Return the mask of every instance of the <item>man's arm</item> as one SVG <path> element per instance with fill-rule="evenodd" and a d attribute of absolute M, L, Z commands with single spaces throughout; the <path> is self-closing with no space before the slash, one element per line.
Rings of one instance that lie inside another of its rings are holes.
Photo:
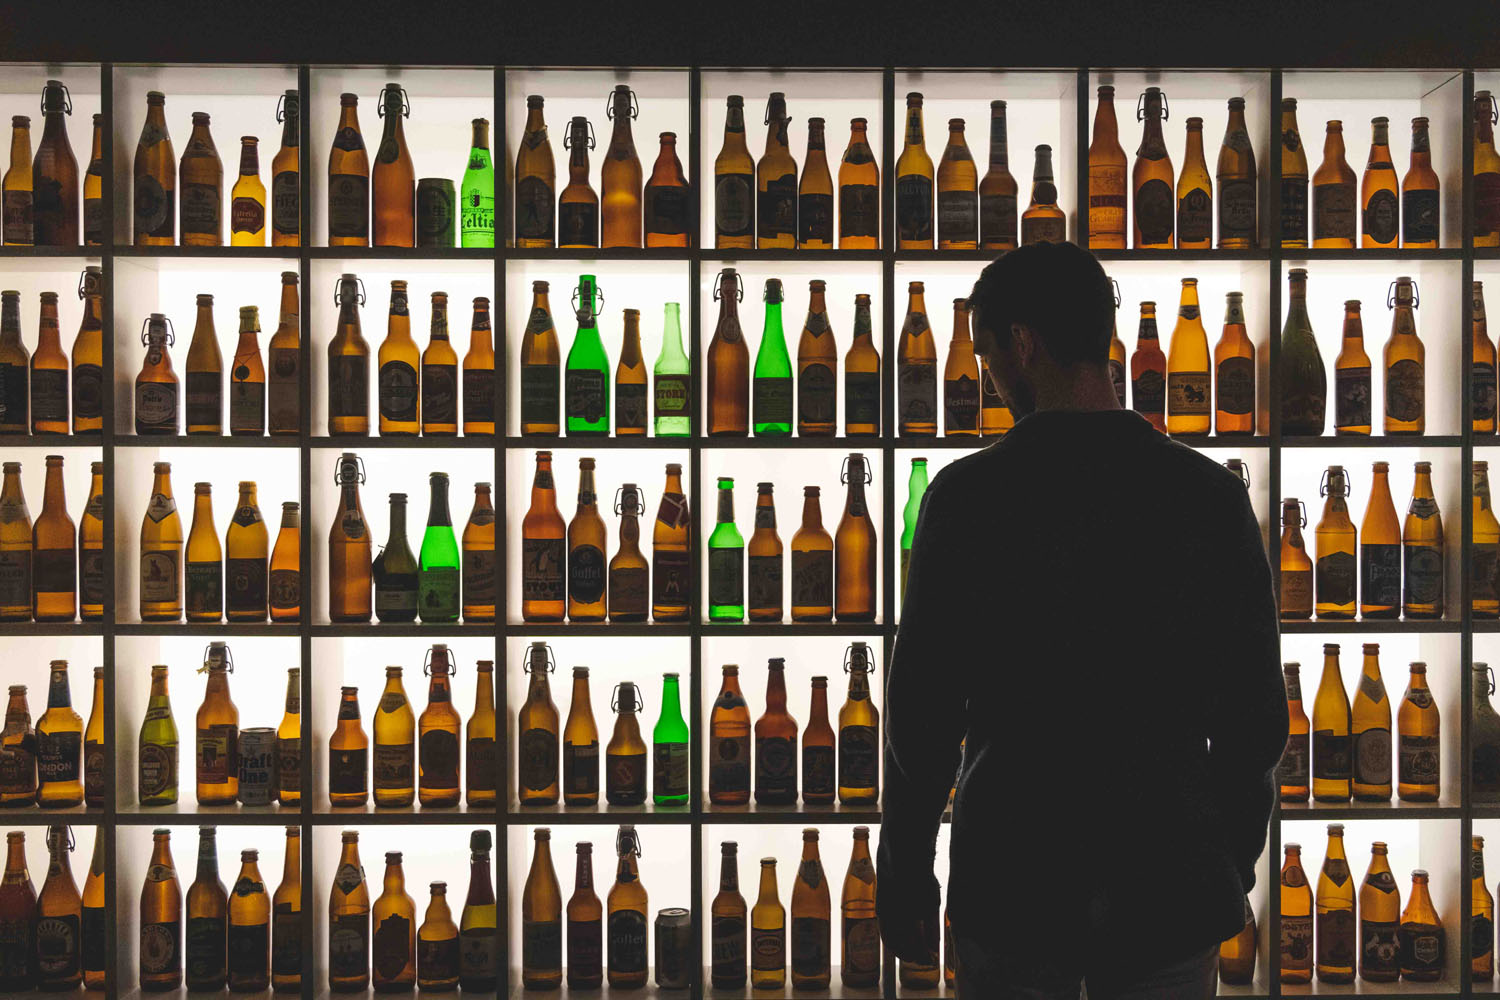
<path fill-rule="evenodd" d="M 898 636 L 885 684 L 885 765 L 878 873 L 881 928 L 889 948 L 905 959 L 927 961 L 922 948 L 936 952 L 938 889 L 933 872 L 936 837 L 960 761 L 967 697 L 965 671 L 971 668 L 962 629 L 975 627 L 971 586 L 975 567 L 959 528 L 971 526 L 949 500 L 940 474 L 923 498 L 908 569 L 908 579 Z"/>

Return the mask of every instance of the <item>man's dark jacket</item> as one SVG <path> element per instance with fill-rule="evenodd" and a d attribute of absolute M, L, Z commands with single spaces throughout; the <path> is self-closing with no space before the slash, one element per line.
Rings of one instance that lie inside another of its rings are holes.
<path fill-rule="evenodd" d="M 886 684 L 886 763 L 878 886 L 885 902 L 920 899 L 920 874 L 933 857 L 937 827 L 967 738 L 952 824 L 947 886 L 954 934 L 993 939 L 1007 954 L 1053 967 L 1150 967 L 1195 953 L 1238 932 L 1273 804 L 1272 771 L 1286 742 L 1287 714 L 1279 663 L 1277 615 L 1264 543 L 1243 482 L 1211 459 L 1157 432 L 1131 410 L 1096 412 L 1042 411 L 1026 417 L 997 445 L 954 462 L 935 477 L 922 503 L 898 637 Z"/>

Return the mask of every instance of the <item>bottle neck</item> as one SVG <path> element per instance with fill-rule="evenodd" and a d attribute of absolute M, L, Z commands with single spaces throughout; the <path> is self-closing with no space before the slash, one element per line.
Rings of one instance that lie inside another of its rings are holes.
<path fill-rule="evenodd" d="M 717 506 L 717 521 L 722 524 L 726 523 L 732 525 L 734 521 L 733 502 L 733 493 L 731 489 L 721 488 L 718 495 Z"/>
<path fill-rule="evenodd" d="M 428 521 L 428 526 L 451 526 L 451 517 L 449 512 L 448 495 L 448 483 L 446 479 L 433 481 L 431 488 L 430 507 Z"/>
<path fill-rule="evenodd" d="M 592 856 L 591 852 L 579 851 L 576 858 L 575 881 L 575 891 L 593 890 Z"/>
<path fill-rule="evenodd" d="M 22 175 L 30 173 L 32 164 L 30 136 L 29 126 L 15 126 L 13 130 L 12 137 L 10 170 Z"/>
<path fill-rule="evenodd" d="M 723 854 L 721 863 L 720 892 L 738 892 L 738 877 L 737 854 Z"/>
<path fill-rule="evenodd" d="M 805 496 L 802 517 L 802 529 L 813 531 L 822 529 L 822 522 L 820 496 L 815 495 Z"/>
<path fill-rule="evenodd" d="M 785 684 L 784 671 L 780 669 L 773 669 L 769 671 L 766 694 L 767 711 L 782 714 L 786 712 L 787 694 Z"/>
<path fill-rule="evenodd" d="M 259 173 L 258 160 L 258 145 L 251 143 L 242 144 L 239 171 L 240 176 L 247 176 L 258 177 Z"/>
<path fill-rule="evenodd" d="M 1008 170 L 1008 150 L 1007 119 L 1005 109 L 997 109 L 992 112 L 990 128 L 989 166 L 990 170 L 1003 171 Z"/>
<path fill-rule="evenodd" d="M 53 669 L 50 678 L 48 700 L 48 709 L 71 707 L 70 688 L 66 669 Z"/>

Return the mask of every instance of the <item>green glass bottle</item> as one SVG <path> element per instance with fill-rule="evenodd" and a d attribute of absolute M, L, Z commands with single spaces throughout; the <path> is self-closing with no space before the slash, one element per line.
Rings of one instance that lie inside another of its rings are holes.
<path fill-rule="evenodd" d="M 489 121 L 483 117 L 472 120 L 471 148 L 461 187 L 461 247 L 494 247 L 494 174 L 489 147 Z"/>
<path fill-rule="evenodd" d="M 691 388 L 692 384 L 690 364 L 682 345 L 679 303 L 669 301 L 665 306 L 665 315 L 662 348 L 654 367 L 655 436 L 688 436 L 691 432 L 692 402 Z"/>
<path fill-rule="evenodd" d="M 908 500 L 904 509 L 904 527 L 901 539 L 901 596 L 904 600 L 910 556 L 922 499 L 928 485 L 927 459 L 919 457 L 913 458 L 908 488 L 909 493 Z"/>
<path fill-rule="evenodd" d="M 448 494 L 449 479 L 446 473 L 435 472 L 430 475 L 431 502 L 428 521 L 421 546 L 418 579 L 418 607 L 422 622 L 454 622 L 458 620 L 460 609 L 460 554 L 449 513 Z"/>
<path fill-rule="evenodd" d="M 608 434 L 610 413 L 609 396 L 611 379 L 608 360 L 597 325 L 598 312 L 603 303 L 593 275 L 581 275 L 574 301 L 579 329 L 567 358 L 564 380 L 564 404 L 567 436 L 604 436 Z"/>
<path fill-rule="evenodd" d="M 1320 435 L 1324 432 L 1327 391 L 1326 371 L 1309 319 L 1306 302 L 1306 269 L 1293 268 L 1288 271 L 1289 297 L 1288 312 L 1282 336 L 1280 360 L 1281 395 L 1281 432 L 1286 435 Z"/>
<path fill-rule="evenodd" d="M 679 692 L 679 675 L 674 672 L 664 673 L 664 681 L 661 713 L 653 731 L 653 799 L 658 804 L 685 804 L 689 797 L 689 730 L 681 712 Z"/>
<path fill-rule="evenodd" d="M 733 507 L 733 478 L 719 477 L 718 482 L 718 502 L 717 523 L 709 539 L 708 567 L 709 619 L 715 622 L 740 622 L 744 620 L 744 602 L 745 554 L 743 538 L 735 525 Z"/>
<path fill-rule="evenodd" d="M 163 664 L 152 665 L 150 695 L 139 737 L 138 752 L 138 800 L 142 806 L 168 805 L 178 801 L 178 733 L 172 713 L 167 684 L 169 668 Z"/>
<path fill-rule="evenodd" d="M 372 574 L 375 594 L 374 607 L 376 618 L 381 622 L 411 622 L 416 620 L 418 608 L 418 563 L 407 542 L 406 527 L 407 495 L 403 493 L 389 494 L 390 526 L 387 542 L 372 562 Z"/>
<path fill-rule="evenodd" d="M 786 345 L 782 322 L 783 291 L 780 280 L 772 278 L 765 282 L 765 324 L 754 367 L 752 389 L 752 415 L 754 434 L 758 436 L 790 436 L 793 412 L 793 380 L 790 360 Z"/>

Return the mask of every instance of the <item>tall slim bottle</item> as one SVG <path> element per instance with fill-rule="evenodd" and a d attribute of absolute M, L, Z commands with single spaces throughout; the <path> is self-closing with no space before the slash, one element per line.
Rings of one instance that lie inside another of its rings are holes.
<path fill-rule="evenodd" d="M 849 437 L 878 436 L 881 418 L 880 356 L 873 342 L 869 295 L 862 293 L 855 296 L 855 313 L 850 347 L 844 358 L 844 432 Z"/>
<path fill-rule="evenodd" d="M 483 117 L 471 120 L 471 140 L 470 149 L 460 189 L 461 206 L 460 217 L 460 247 L 493 247 L 495 243 L 495 193 L 494 172 L 490 154 L 489 121 Z"/>
<path fill-rule="evenodd" d="M 1324 148 L 1324 158 L 1312 177 L 1312 220 L 1314 248 L 1348 249 L 1354 247 L 1357 223 L 1355 175 L 1346 162 L 1341 120 L 1330 120 L 1327 124 Z"/>
<path fill-rule="evenodd" d="M 618 865 L 616 879 L 607 896 L 607 961 L 609 985 L 613 988 L 638 988 L 645 985 L 648 965 L 648 896 L 640 878 L 637 859 L 640 853 L 640 843 L 633 825 L 620 826 L 617 838 Z"/>
<path fill-rule="evenodd" d="M 1353 762 L 1353 748 L 1350 707 L 1340 673 L 1338 643 L 1324 643 L 1324 665 L 1312 715 L 1312 750 L 1313 798 L 1321 802 L 1346 802 L 1350 799 Z"/>
<path fill-rule="evenodd" d="M 54 292 L 41 292 L 40 299 L 38 341 L 30 360 L 31 429 L 32 435 L 67 434 L 69 427 L 69 360 L 61 345 L 57 311 L 58 295 Z"/>
<path fill-rule="evenodd" d="M 578 329 L 566 360 L 563 390 L 566 434 L 570 436 L 609 436 L 611 404 L 610 368 L 598 327 L 598 314 L 604 300 L 593 275 L 580 275 L 576 295 Z"/>
<path fill-rule="evenodd" d="M 420 429 L 419 352 L 411 333 L 407 286 L 405 280 L 392 280 L 387 335 L 379 347 L 377 396 L 379 415 L 379 431 L 381 435 L 416 435 Z"/>
<path fill-rule="evenodd" d="M 183 614 L 183 561 L 184 551 L 182 527 L 170 482 L 171 463 L 158 462 L 153 465 L 154 482 L 140 531 L 139 613 L 142 621 L 179 621 Z"/>
<path fill-rule="evenodd" d="M 764 300 L 766 304 L 765 322 L 755 362 L 752 390 L 752 421 L 755 435 L 771 437 L 790 436 L 793 422 L 793 384 L 792 371 L 781 320 L 782 288 L 780 279 L 766 279 Z"/>
<path fill-rule="evenodd" d="M 269 198 L 271 241 L 272 246 L 301 246 L 300 147 L 300 94 L 296 89 L 285 91 L 280 100 L 276 119 L 282 126 L 281 143 L 271 163 L 271 187 Z"/>
<path fill-rule="evenodd" d="M 1147 87 L 1141 98 L 1136 117 L 1144 122 L 1141 143 L 1137 150 L 1131 177 L 1133 236 L 1132 247 L 1136 249 L 1170 249 L 1173 245 L 1174 211 L 1173 167 L 1162 134 L 1161 124 L 1166 114 L 1164 95 L 1158 87 Z"/>
<path fill-rule="evenodd" d="M 614 428 L 617 436 L 645 436 L 649 419 L 647 375 L 640 345 L 639 310 L 627 308 L 624 312 L 622 349 L 615 371 L 615 401 Z"/>
<path fill-rule="evenodd" d="M 564 802 L 568 805 L 592 805 L 598 802 L 600 783 L 600 745 L 589 692 L 589 668 L 585 666 L 574 666 L 569 712 L 563 732 L 562 759 L 562 779 Z"/>
<path fill-rule="evenodd" d="M 879 247 L 879 167 L 868 141 L 866 118 L 852 118 L 850 124 L 850 139 L 842 158 L 838 174 L 838 202 L 839 248 L 873 250 Z"/>
<path fill-rule="evenodd" d="M 1283 98 L 1281 105 L 1280 133 L 1281 137 L 1281 180 L 1279 229 L 1282 248 L 1304 248 L 1308 246 L 1308 169 L 1306 155 L 1296 120 L 1296 98 Z"/>
<path fill-rule="evenodd" d="M 833 436 L 837 430 L 837 347 L 827 313 L 824 281 L 815 279 L 809 282 L 809 308 L 798 343 L 796 389 L 798 436 Z"/>
<path fill-rule="evenodd" d="M 30 130 L 30 117 L 22 115 L 12 116 L 12 129 L 10 165 L 3 176 L 3 219 L 0 224 L 3 229 L 3 241 L 6 246 L 34 246 L 33 204 L 34 200 Z"/>
<path fill-rule="evenodd" d="M 1100 85 L 1098 95 L 1091 144 L 1088 151 L 1088 201 L 1087 216 L 1089 249 L 1124 249 L 1126 245 L 1126 155 L 1119 142 L 1117 121 L 1114 108 L 1114 86 Z"/>
<path fill-rule="evenodd" d="M 592 128 L 587 118 L 576 116 L 570 120 L 569 131 L 564 143 L 565 149 L 569 150 L 569 181 L 558 197 L 558 246 L 565 248 L 595 248 L 599 246 L 599 199 L 589 183 L 589 162 L 588 151 L 596 146 Z"/>
<path fill-rule="evenodd" d="M 264 247 L 266 243 L 266 190 L 259 177 L 258 138 L 254 136 L 242 136 L 241 141 L 240 160 L 236 180 L 231 190 L 229 219 L 232 246 Z"/>
<path fill-rule="evenodd" d="M 55 809 L 76 806 L 84 802 L 83 765 L 84 720 L 72 709 L 67 660 L 53 660 L 50 664 L 50 675 L 47 708 L 36 721 L 35 734 L 37 779 L 36 804 L 43 808 Z"/>
<path fill-rule="evenodd" d="M 990 126 L 988 168 L 978 184 L 979 212 L 979 246 L 984 249 L 1009 249 L 1016 246 L 1018 186 L 1008 167 L 1008 150 L 1006 101 L 993 99 L 990 103 Z"/>
<path fill-rule="evenodd" d="M 185 246 L 223 246 L 223 168 L 210 132 L 210 115 L 203 112 L 193 112 L 191 133 L 179 163 L 178 175 L 179 189 L 178 196 L 181 226 L 181 243 Z"/>
<path fill-rule="evenodd" d="M 744 294 L 739 276 L 731 267 L 720 272 L 715 297 L 720 303 L 720 311 L 714 334 L 707 352 L 707 421 L 709 436 L 743 436 L 748 433 L 750 417 L 750 371 L 748 351 L 737 313 L 737 304 Z"/>
<path fill-rule="evenodd" d="M 563 955 L 563 906 L 560 888 L 551 859 L 550 848 L 551 830 L 545 827 L 535 830 L 533 856 L 521 897 L 522 944 L 521 951 L 521 977 L 523 988 L 530 990 L 547 990 L 557 988 L 562 981 Z"/>
<path fill-rule="evenodd" d="M 683 437 L 690 435 L 693 416 L 693 384 L 690 365 L 682 345 L 679 303 L 667 302 L 664 308 L 664 325 L 661 351 L 655 363 L 652 374 L 654 431 L 656 437 Z"/>
<path fill-rule="evenodd" d="M 1203 152 L 1203 120 L 1198 117 L 1189 117 L 1186 122 L 1186 149 L 1183 167 L 1176 184 L 1176 245 L 1178 249 L 1207 249 L 1212 245 L 1213 229 L 1213 189 Z"/>
<path fill-rule="evenodd" d="M 1372 143 L 1361 184 L 1360 196 L 1361 214 L 1361 247 L 1396 248 L 1399 236 L 1399 218 L 1398 183 L 1390 152 L 1388 135 L 1389 121 L 1385 116 L 1372 118 Z"/>
<path fill-rule="evenodd" d="M 1415 479 L 1412 496 L 1402 532 L 1403 561 L 1403 609 L 1406 617 L 1434 619 L 1443 617 L 1445 609 L 1444 592 L 1445 588 L 1444 541 L 1441 515 L 1434 497 L 1431 480 L 1431 462 L 1415 462 Z"/>
<path fill-rule="evenodd" d="M 1350 491 L 1342 466 L 1328 466 L 1320 492 L 1326 497 L 1323 515 L 1316 529 L 1316 560 L 1314 566 L 1315 613 L 1319 619 L 1353 619 L 1356 605 L 1356 532 L 1348 512 L 1347 498 Z"/>
<path fill-rule="evenodd" d="M 689 801 L 689 732 L 681 711 L 677 673 L 669 672 L 664 674 L 661 712 L 652 734 L 653 756 L 653 801 L 659 805 L 682 805 Z"/>
<path fill-rule="evenodd" d="M 1309 319 L 1306 304 L 1306 269 L 1293 267 L 1288 273 L 1290 302 L 1282 336 L 1280 374 L 1282 388 L 1281 415 L 1281 432 L 1290 435 L 1319 435 L 1323 434 L 1327 391 L 1326 372 Z"/>
<path fill-rule="evenodd" d="M 102 363 L 103 299 L 103 282 L 102 269 L 94 264 L 84 267 L 78 294 L 84 304 L 79 328 L 72 345 L 71 360 L 72 430 L 75 435 L 97 435 L 102 433 L 103 374 Z"/>
<path fill-rule="evenodd" d="M 898 249 L 932 249 L 934 245 L 933 220 L 934 196 L 934 167 L 925 147 L 922 114 L 923 94 L 912 91 L 906 98 L 904 147 L 896 163 L 896 225 Z"/>
<path fill-rule="evenodd" d="M 36 245 L 46 247 L 76 247 L 80 245 L 79 214 L 79 177 L 77 163 L 66 131 L 65 116 L 72 114 L 71 97 L 65 85 L 56 80 L 48 80 L 42 93 L 43 132 L 32 165 L 34 191 L 33 218 Z"/>
<path fill-rule="evenodd" d="M 469 348 L 463 359 L 460 392 L 462 400 L 463 435 L 494 435 L 496 431 L 495 355 L 493 342 L 489 297 L 477 296 L 472 301 L 473 310 Z"/>
<path fill-rule="evenodd" d="M 761 858 L 761 871 L 758 897 L 751 909 L 750 920 L 751 982 L 755 990 L 783 989 L 786 976 L 786 913 L 777 896 L 776 861 L 774 857 Z"/>
<path fill-rule="evenodd" d="M 185 429 L 188 434 L 221 434 L 223 430 L 223 360 L 219 349 L 213 314 L 214 296 L 200 293 L 196 298 L 196 323 L 188 351 L 185 379 Z"/>
<path fill-rule="evenodd" d="M 1319 982 L 1334 984 L 1352 983 L 1355 974 L 1357 932 L 1355 914 L 1355 890 L 1343 846 L 1343 824 L 1333 823 L 1327 826 L 1328 840 L 1324 861 L 1317 883 L 1315 940 L 1317 949 L 1316 969 Z"/>
<path fill-rule="evenodd" d="M 1245 100 L 1241 96 L 1228 99 L 1228 119 L 1216 166 L 1216 179 L 1218 186 L 1218 233 L 1217 246 L 1221 249 L 1247 249 L 1257 246 L 1258 220 L 1258 190 L 1255 154 L 1244 119 Z"/>
<path fill-rule="evenodd" d="M 690 536 L 690 512 L 681 481 L 681 464 L 667 463 L 666 478 L 653 530 L 651 575 L 652 583 L 652 618 L 656 621 L 685 621 L 688 616 L 691 585 L 689 548 Z"/>
<path fill-rule="evenodd" d="M 184 918 L 182 894 L 170 848 L 171 830 L 153 829 L 153 848 L 139 900 L 138 972 L 140 989 L 147 992 L 160 992 L 179 989 L 183 983 L 183 926 Z"/>
<path fill-rule="evenodd" d="M 432 645 L 429 655 L 430 679 L 427 704 L 417 721 L 418 767 L 418 796 L 421 806 L 442 808 L 458 806 L 462 793 L 460 736 L 462 720 L 452 704 L 449 652 L 445 645 Z"/>
<path fill-rule="evenodd" d="M 638 113 L 634 92 L 625 84 L 615 86 L 611 97 L 607 116 L 613 123 L 612 135 L 601 169 L 601 248 L 641 247 L 643 238 L 642 167 L 634 145 L 630 122 Z"/>
<path fill-rule="evenodd" d="M 362 992 L 370 986 L 371 926 L 371 903 L 358 851 L 358 831 L 346 830 L 341 833 L 341 854 L 330 889 L 328 917 L 328 986 L 332 992 Z"/>
<path fill-rule="evenodd" d="M 335 335 L 330 339 L 327 351 L 328 377 L 328 432 L 330 436 L 344 434 L 369 435 L 369 421 L 370 348 L 361 333 L 359 310 L 365 299 L 361 282 L 353 273 L 341 274 L 335 301 L 340 310 Z"/>
<path fill-rule="evenodd" d="M 687 248 L 689 244 L 689 186 L 676 151 L 677 135 L 673 132 L 661 132 L 659 138 L 659 154 L 643 190 L 643 206 L 645 221 L 645 247 Z"/>
<path fill-rule="evenodd" d="M 339 458 L 335 480 L 340 489 L 340 501 L 330 528 L 328 561 L 329 571 L 328 613 L 332 622 L 369 621 L 372 609 L 371 593 L 373 580 L 370 530 L 362 509 L 358 486 L 365 476 L 356 454 L 345 452 Z"/>
<path fill-rule="evenodd" d="M 431 296 L 431 318 L 429 344 L 421 354 L 421 391 L 419 411 L 421 415 L 422 435 L 427 436 L 457 436 L 459 424 L 459 406 L 458 357 L 449 339 L 446 292 L 434 292 Z"/>
<path fill-rule="evenodd" d="M 495 898 L 491 881 L 491 836 L 488 830 L 474 830 L 470 837 L 470 883 L 460 920 L 460 947 L 459 986 L 466 992 L 494 991 L 497 979 L 495 936 L 497 915 Z"/>
<path fill-rule="evenodd" d="M 965 121 L 959 117 L 948 121 L 949 135 L 937 169 L 937 241 L 939 249 L 976 249 L 978 245 L 978 173 L 964 137 Z"/>
<path fill-rule="evenodd" d="M 808 119 L 808 146 L 804 169 L 799 185 L 797 205 L 797 247 L 825 250 L 834 248 L 834 194 L 832 177 L 827 165 L 825 131 L 825 120 L 819 116 Z"/>
<path fill-rule="evenodd" d="M 790 120 L 786 112 L 785 94 L 773 91 L 769 96 L 765 119 L 767 134 L 765 150 L 756 165 L 757 202 L 756 219 L 757 247 L 764 249 L 790 249 L 796 246 L 797 224 L 797 166 L 789 148 L 788 127 Z"/>
<path fill-rule="evenodd" d="M 199 829 L 199 846 L 196 877 L 185 895 L 186 923 L 186 937 L 184 986 L 191 991 L 223 990 L 226 982 L 228 969 L 227 940 L 228 916 L 228 896 L 219 876 L 216 827 L 202 825 Z"/>
<path fill-rule="evenodd" d="M 1279 962 L 1281 983 L 1286 984 L 1310 983 L 1312 977 L 1314 958 L 1314 896 L 1301 863 L 1300 844 L 1288 843 L 1284 845 L 1285 859 L 1280 875 L 1279 912 L 1281 931 Z"/>
<path fill-rule="evenodd" d="M 582 841 L 576 844 L 575 889 L 566 906 L 566 960 L 568 989 L 598 989 L 602 983 L 604 955 L 603 930 L 603 906 L 594 890 L 592 863 L 592 842 Z"/>
<path fill-rule="evenodd" d="M 463 768 L 467 803 L 471 806 L 493 805 L 496 800 L 498 764 L 496 758 L 496 743 L 497 727 L 494 684 L 494 663 L 490 660 L 479 660 L 476 665 L 476 684 L 475 705 L 466 725 L 465 736 L 465 756 Z"/>
<path fill-rule="evenodd" d="M 1391 335 L 1383 350 L 1385 427 L 1385 434 L 1422 434 L 1425 430 L 1425 348 L 1417 334 L 1414 315 L 1418 302 L 1415 284 L 1409 277 L 1403 276 L 1395 279 L 1391 300 L 1393 311 Z"/>
<path fill-rule="evenodd" d="M 527 113 L 522 140 L 518 147 L 514 171 L 515 247 L 528 249 L 551 248 L 555 243 L 555 164 L 543 114 L 544 98 L 539 95 L 528 95 L 526 99 Z"/>
<path fill-rule="evenodd" d="M 341 93 L 340 98 L 340 115 L 328 160 L 328 197 L 327 238 L 330 246 L 369 246 L 370 226 L 370 164 L 358 121 L 358 96 L 352 93 Z"/>
<path fill-rule="evenodd" d="M 271 982 L 274 992 L 300 992 L 303 976 L 301 928 L 302 900 L 300 827 L 286 826 L 283 874 L 271 900 Z"/>
<path fill-rule="evenodd" d="M 179 737 L 168 694 L 168 667 L 164 664 L 152 665 L 149 698 L 139 735 L 137 759 L 138 763 L 137 799 L 141 806 L 169 805 L 179 800 Z"/>
<path fill-rule="evenodd" d="M 384 120 L 383 133 L 371 171 L 371 205 L 373 220 L 373 246 L 412 247 L 415 241 L 415 173 L 404 134 L 403 119 L 410 115 L 410 104 L 405 90 L 396 82 L 385 84 L 380 96 L 380 112 Z"/>
<path fill-rule="evenodd" d="M 726 114 L 723 143 L 714 163 L 714 219 L 715 249 L 749 249 L 755 246 L 756 190 L 755 163 L 746 144 L 743 96 L 729 95 L 726 101 Z"/>
<path fill-rule="evenodd" d="M 744 898 L 739 892 L 737 858 L 737 844 L 732 841 L 721 842 L 721 861 L 719 889 L 711 904 L 710 982 L 714 989 L 743 988 L 746 978 L 747 950 L 747 909 Z"/>
<path fill-rule="evenodd" d="M 1441 217 L 1440 186 L 1437 173 L 1433 170 L 1428 129 L 1429 120 L 1425 117 L 1414 117 L 1411 123 L 1412 131 L 1409 168 L 1401 181 L 1401 245 L 1406 248 L 1423 249 L 1438 248 Z"/>
<path fill-rule="evenodd" d="M 909 302 L 899 341 L 897 382 L 898 394 L 897 416 L 900 436 L 931 436 L 937 433 L 937 400 L 936 347 L 926 313 L 923 282 L 909 282 Z"/>
<path fill-rule="evenodd" d="M 67 513 L 63 481 L 63 456 L 49 455 L 46 459 L 46 474 L 42 509 L 32 527 L 31 569 L 32 573 L 32 618 L 38 622 L 63 622 L 75 620 L 77 612 L 77 535 L 74 523 Z"/>
<path fill-rule="evenodd" d="M 560 375 L 561 357 L 557 333 L 550 313 L 549 282 L 535 280 L 532 285 L 532 304 L 520 346 L 520 429 L 522 435 L 556 435 L 560 429 L 559 417 L 561 380 Z"/>
<path fill-rule="evenodd" d="M 1211 394 L 1207 336 L 1202 324 L 1197 292 L 1197 279 L 1185 278 L 1182 282 L 1182 292 L 1177 321 L 1170 340 L 1167 373 L 1167 406 L 1166 429 L 1171 434 L 1207 434 L 1210 428 Z"/>
<path fill-rule="evenodd" d="M 1140 305 L 1140 318 L 1138 327 L 1136 348 L 1130 359 L 1131 407 L 1159 431 L 1166 431 L 1166 396 L 1167 358 L 1160 348 L 1156 316 L 1156 302 L 1144 301 Z"/>

